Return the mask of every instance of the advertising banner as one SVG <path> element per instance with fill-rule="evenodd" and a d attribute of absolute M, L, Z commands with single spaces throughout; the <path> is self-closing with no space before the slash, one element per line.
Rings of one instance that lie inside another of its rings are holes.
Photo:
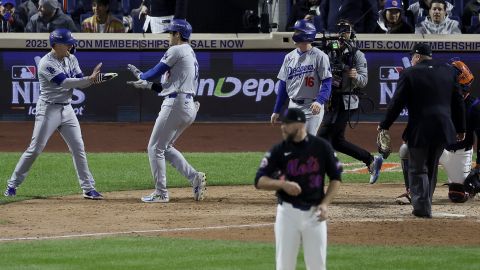
<path fill-rule="evenodd" d="M 196 98 L 202 105 L 196 120 L 203 121 L 269 121 L 275 101 L 278 84 L 277 75 L 287 50 L 248 50 L 234 51 L 202 50 L 196 52 L 200 75 Z M 94 50 L 76 52 L 83 74 L 89 75 L 97 63 L 103 62 L 102 72 L 115 72 L 120 75 L 111 81 L 84 89 L 75 89 L 72 105 L 81 121 L 118 121 L 122 122 L 151 121 L 155 119 L 161 107 L 162 97 L 151 91 L 139 90 L 127 85 L 126 81 L 134 80 L 133 76 L 127 69 L 127 64 L 132 64 L 145 71 L 156 65 L 166 51 L 134 51 Z M 37 62 L 49 51 L 43 50 L 10 50 L 0 51 L 0 120 L 33 120 L 40 89 L 38 75 Z M 365 51 L 368 64 L 369 80 L 361 102 L 363 112 L 359 116 L 360 121 L 378 121 L 395 91 L 400 72 L 409 65 L 409 56 L 408 52 Z M 471 52 L 452 53 L 436 52 L 433 58 L 447 63 L 452 57 L 459 57 L 470 66 L 474 75 L 480 68 L 480 54 Z M 479 83 L 477 79 L 473 85 L 473 89 L 479 89 Z"/>

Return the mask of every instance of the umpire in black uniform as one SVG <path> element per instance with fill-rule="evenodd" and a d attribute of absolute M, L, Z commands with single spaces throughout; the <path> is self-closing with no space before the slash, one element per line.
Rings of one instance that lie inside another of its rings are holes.
<path fill-rule="evenodd" d="M 408 169 L 413 209 L 412 214 L 418 217 L 431 218 L 431 207 L 433 194 L 436 187 L 439 159 L 445 147 L 454 143 L 459 140 L 463 140 L 465 136 L 465 109 L 462 97 L 456 84 L 456 73 L 453 67 L 443 63 L 434 63 L 430 46 L 424 43 L 417 43 L 412 50 L 412 67 L 407 68 L 401 73 L 395 93 L 389 104 L 384 120 L 379 125 L 378 130 L 388 130 L 405 106 L 409 113 L 408 124 L 402 136 L 408 145 L 409 155 Z"/>

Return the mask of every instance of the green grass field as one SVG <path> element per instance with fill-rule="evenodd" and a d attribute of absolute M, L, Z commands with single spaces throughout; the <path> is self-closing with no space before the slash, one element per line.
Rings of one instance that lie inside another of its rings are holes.
<path fill-rule="evenodd" d="M 0 269 L 204 269 L 274 269 L 274 244 L 231 241 L 206 241 L 157 237 L 124 237 L 115 237 L 9 242 L 0 242 Z M 479 269 L 478 257 L 480 253 L 480 247 L 418 247 L 362 246 L 329 245 L 328 260 L 328 269 L 403 269 L 407 270 L 434 269 Z M 31 198 L 73 194 L 80 193 L 70 155 L 65 153 L 43 153 L 36 162 L 25 182 L 18 191 L 19 195 L 15 199 L 1 198 L 2 210 L 8 210 L 8 203 Z M 91 170 L 97 182 L 97 190 L 104 191 L 143 189 L 151 189 L 153 185 L 151 179 L 146 153 L 93 153 L 88 155 Z M 209 176 L 209 185 L 251 185 L 258 165 L 263 153 L 186 153 L 186 157 L 195 167 L 207 172 Z M 2 188 L 12 172 L 21 153 L 0 153 L 0 181 L 3 182 Z M 168 187 L 178 187 L 187 186 L 187 182 L 174 169 L 168 168 Z M 344 174 L 344 182 L 368 183 L 368 174 Z M 382 174 L 380 182 L 403 182 L 401 172 L 387 172 Z M 357 162 L 342 155 L 339 159 L 344 163 Z M 298 269 L 305 269 L 300 253 L 298 263 Z M 398 162 L 398 156 L 393 154 L 387 162 Z M 2 220 L 0 212 L 0 231 L 6 221 Z M 445 178 L 444 172 L 440 171 L 440 180 Z M 9 237 L 1 234 L 0 238 Z"/>

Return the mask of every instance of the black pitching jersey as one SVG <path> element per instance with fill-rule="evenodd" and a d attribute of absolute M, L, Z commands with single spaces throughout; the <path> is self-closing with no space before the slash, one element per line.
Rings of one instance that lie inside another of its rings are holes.
<path fill-rule="evenodd" d="M 284 141 L 272 148 L 270 152 L 267 152 L 262 160 L 255 179 L 256 186 L 261 176 L 266 176 L 276 179 L 285 179 L 299 183 L 302 190 L 301 194 L 297 196 L 290 196 L 282 190 L 277 191 L 277 195 L 280 201 L 285 201 L 297 206 L 306 207 L 320 204 L 325 195 L 324 189 L 325 179 L 325 174 L 327 174 L 330 180 L 341 180 L 342 166 L 336 157 L 332 147 L 326 140 L 311 135 L 307 135 L 306 139 L 298 143 Z"/>

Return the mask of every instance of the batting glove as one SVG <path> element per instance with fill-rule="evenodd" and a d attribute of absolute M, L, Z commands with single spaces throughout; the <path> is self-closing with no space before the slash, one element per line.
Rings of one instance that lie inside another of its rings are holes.
<path fill-rule="evenodd" d="M 139 80 L 135 81 L 127 81 L 127 84 L 130 85 L 131 85 L 138 89 L 143 89 L 152 90 L 152 88 L 153 82 L 151 82 L 144 80 Z"/>
<path fill-rule="evenodd" d="M 142 73 L 138 68 L 133 65 L 129 64 L 128 65 L 128 70 L 132 72 L 132 73 L 136 78 L 140 80 L 140 77 Z"/>
<path fill-rule="evenodd" d="M 118 76 L 118 74 L 116 73 L 99 73 L 95 78 L 93 81 L 94 84 L 99 84 L 110 80 Z"/>

